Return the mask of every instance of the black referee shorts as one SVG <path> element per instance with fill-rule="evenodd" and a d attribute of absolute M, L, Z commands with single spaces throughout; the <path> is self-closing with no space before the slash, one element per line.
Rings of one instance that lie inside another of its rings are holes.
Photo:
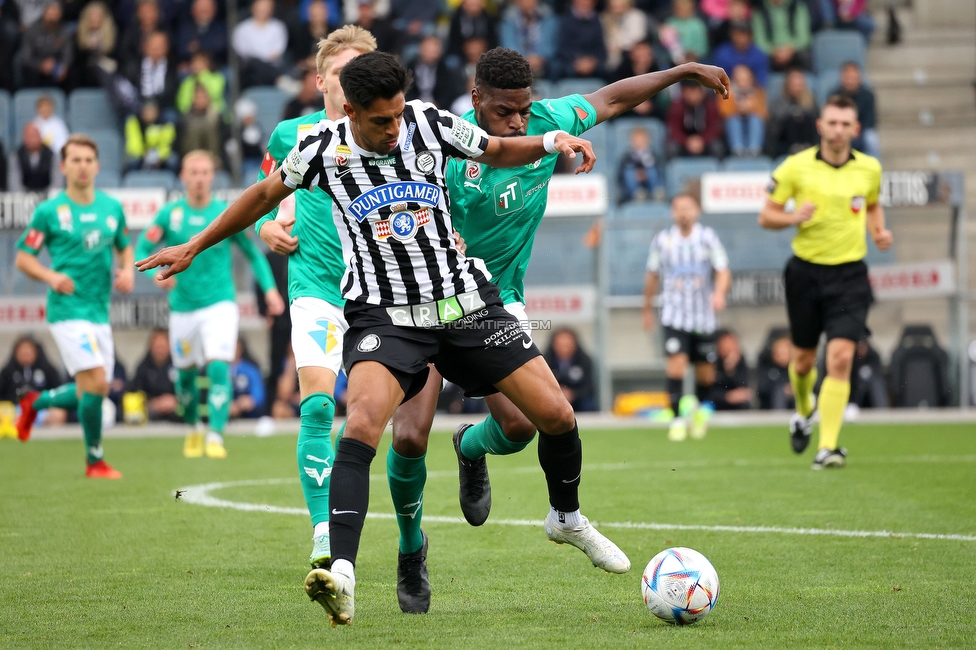
<path fill-rule="evenodd" d="M 477 397 L 496 393 L 495 384 L 541 353 L 521 327 L 520 322 L 504 308 L 496 285 L 486 284 L 477 290 L 435 303 L 420 305 L 385 307 L 353 302 L 346 302 L 345 314 L 349 327 L 344 338 L 343 360 L 347 373 L 356 362 L 368 360 L 382 363 L 396 378 L 405 394 L 405 402 L 423 389 L 428 375 L 428 363 L 432 362 L 445 378 L 461 387 L 468 396 Z"/>
<path fill-rule="evenodd" d="M 869 334 L 866 324 L 869 307 L 873 301 L 873 295 L 868 278 L 867 265 L 862 261 L 833 265 L 824 265 L 808 262 L 794 256 L 788 262 L 784 272 L 786 298 L 792 341 L 798 348 L 812 349 L 817 347 L 821 333 L 826 332 L 828 341 L 837 338 L 859 341 Z"/>

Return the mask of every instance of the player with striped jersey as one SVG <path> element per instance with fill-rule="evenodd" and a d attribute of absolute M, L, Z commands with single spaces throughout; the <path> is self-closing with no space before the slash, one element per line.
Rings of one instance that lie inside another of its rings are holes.
<path fill-rule="evenodd" d="M 697 222 L 701 213 L 697 199 L 688 194 L 680 194 L 672 200 L 671 208 L 674 225 L 658 233 L 652 241 L 647 261 L 643 313 L 644 328 L 650 332 L 655 326 L 655 315 L 652 302 L 660 287 L 660 319 L 663 330 L 662 336 L 667 357 L 666 368 L 667 388 L 674 417 L 670 424 L 668 436 L 671 441 L 685 440 L 690 425 L 692 438 L 705 437 L 709 408 L 704 404 L 715 380 L 716 344 L 716 312 L 724 310 L 731 281 L 727 255 L 714 230 Z M 695 396 L 682 396 L 684 377 L 689 361 L 695 365 Z"/>
<path fill-rule="evenodd" d="M 536 347 L 523 333 L 520 323 L 505 308 L 481 261 L 464 257 L 453 241 L 444 170 L 449 158 L 473 158 L 497 167 L 517 167 L 558 151 L 574 156 L 583 152 L 582 172 L 591 170 L 594 160 L 590 143 L 564 133 L 549 132 L 543 137 L 498 138 L 428 103 L 403 100 L 409 74 L 393 56 L 375 51 L 350 60 L 340 73 L 347 117 L 333 123 L 319 123 L 286 158 L 280 173 L 248 189 L 209 229 L 187 245 L 166 250 L 138 264 L 141 269 L 169 266 L 159 274 L 163 279 L 186 268 L 196 254 L 258 219 L 298 187 L 318 187 L 332 195 L 334 216 L 348 265 L 342 286 L 349 329 L 344 344 L 344 362 L 349 373 L 348 418 L 333 468 L 330 500 L 331 570 L 314 569 L 306 579 L 306 592 L 325 608 L 333 624 L 350 624 L 354 615 L 355 561 L 368 506 L 369 470 L 380 436 L 397 406 L 420 391 L 427 379 L 429 362 L 471 394 L 506 393 L 540 429 L 540 460 L 552 493 L 557 494 L 561 514 L 579 516 L 578 486 L 582 457 L 575 415 Z M 629 570 L 629 560 L 607 539 L 603 548 L 614 547 L 617 571 Z"/>
<path fill-rule="evenodd" d="M 192 429 L 185 439 L 183 453 L 186 458 L 224 458 L 228 455 L 222 437 L 229 417 L 233 391 L 229 366 L 234 360 L 237 344 L 239 315 L 233 273 L 231 243 L 237 246 L 247 258 L 265 298 L 270 315 L 283 313 L 284 303 L 275 285 L 270 265 L 246 233 L 239 233 L 229 240 L 207 250 L 183 276 L 155 282 L 169 294 L 169 337 L 173 364 L 177 370 L 176 392 L 184 420 Z M 208 151 L 190 151 L 183 157 L 180 177 L 186 189 L 186 196 L 162 206 L 151 225 L 141 234 L 135 249 L 140 258 L 149 255 L 157 246 L 182 244 L 200 232 L 222 213 L 227 204 L 212 197 L 212 185 L 215 173 L 215 160 Z M 205 367 L 209 385 L 207 397 L 209 431 L 205 429 L 198 413 L 200 399 L 197 382 L 201 367 Z"/>

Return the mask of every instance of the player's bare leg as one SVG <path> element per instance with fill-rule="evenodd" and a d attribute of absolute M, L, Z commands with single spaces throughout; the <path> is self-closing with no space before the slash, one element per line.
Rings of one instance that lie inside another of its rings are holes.
<path fill-rule="evenodd" d="M 811 438 L 812 426 L 811 420 L 815 406 L 815 400 L 813 392 L 817 379 L 816 360 L 817 348 L 799 348 L 793 345 L 792 360 L 789 366 L 789 375 L 796 406 L 796 411 L 791 418 L 789 424 L 792 449 L 796 453 L 802 453 L 807 447 Z"/>
<path fill-rule="evenodd" d="M 818 407 L 820 414 L 820 425 L 818 451 L 812 465 L 813 470 L 831 467 L 843 467 L 846 463 L 846 450 L 837 446 L 843 419 L 843 415 L 849 399 L 850 391 L 850 374 L 857 343 L 849 339 L 835 338 L 828 340 L 826 354 L 827 375 L 821 386 Z"/>
<path fill-rule="evenodd" d="M 668 439 L 677 442 L 687 439 L 688 427 L 686 420 L 681 414 L 681 408 L 680 404 L 683 396 L 683 388 L 684 378 L 689 362 L 689 356 L 683 352 L 668 355 L 665 369 L 668 393 L 673 416 L 669 426 Z"/>
<path fill-rule="evenodd" d="M 539 460 L 546 477 L 551 508 L 545 526 L 548 538 L 559 544 L 568 543 L 582 550 L 596 566 L 612 573 L 624 573 L 630 569 L 630 562 L 619 548 L 596 530 L 580 512 L 578 494 L 582 464 L 582 451 L 574 412 L 542 356 L 536 356 L 495 385 L 540 430 Z"/>
<path fill-rule="evenodd" d="M 384 429 L 405 395 L 398 381 L 386 367 L 376 361 L 360 361 L 351 368 L 349 375 L 346 428 L 338 448 L 331 478 L 330 507 L 330 530 L 332 550 L 332 570 L 314 569 L 308 574 L 305 584 L 306 593 L 324 607 L 333 625 L 351 624 L 354 614 L 354 568 L 362 530 L 369 502 L 369 469 Z"/>

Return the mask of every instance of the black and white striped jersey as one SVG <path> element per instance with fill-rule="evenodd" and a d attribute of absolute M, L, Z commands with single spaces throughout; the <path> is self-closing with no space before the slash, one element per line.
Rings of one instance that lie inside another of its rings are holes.
<path fill-rule="evenodd" d="M 647 263 L 647 270 L 659 274 L 661 290 L 661 324 L 681 331 L 708 334 L 716 330 L 716 317 L 712 303 L 712 294 L 714 290 L 714 272 L 728 269 L 728 258 L 725 250 L 712 228 L 696 223 L 687 237 L 683 236 L 677 224 L 658 233 L 652 241 Z"/>
<path fill-rule="evenodd" d="M 474 290 L 491 278 L 481 259 L 464 257 L 455 247 L 445 175 L 448 158 L 480 158 L 488 144 L 488 136 L 482 129 L 428 103 L 407 101 L 400 125 L 399 144 L 387 156 L 363 150 L 354 141 L 348 117 L 335 121 L 322 120 L 306 133 L 281 165 L 282 180 L 291 188 L 321 187 L 333 200 L 332 214 L 342 245 L 346 268 L 341 288 L 344 299 L 378 305 L 414 305 L 443 299 Z"/>

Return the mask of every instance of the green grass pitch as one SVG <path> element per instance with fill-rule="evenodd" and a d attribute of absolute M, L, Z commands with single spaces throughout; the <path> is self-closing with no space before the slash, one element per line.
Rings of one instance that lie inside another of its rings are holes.
<path fill-rule="evenodd" d="M 490 459 L 494 500 L 490 522 L 479 529 L 463 523 L 457 503 L 456 464 L 449 434 L 432 435 L 424 513 L 437 519 L 427 523 L 433 601 L 428 616 L 401 615 L 395 596 L 396 530 L 384 475 L 387 434 L 372 469 L 371 511 L 388 515 L 367 520 L 358 564 L 356 620 L 351 628 L 329 629 L 322 608 L 306 599 L 302 586 L 311 539 L 308 517 L 287 513 L 303 507 L 294 454 L 295 436 L 229 437 L 227 460 L 184 460 L 176 438 L 107 440 L 106 458 L 126 475 L 120 482 L 85 480 L 82 441 L 0 441 L 0 648 L 598 648 L 975 647 L 976 643 L 976 429 L 972 425 L 854 426 L 845 427 L 841 441 L 849 450 L 849 467 L 839 471 L 811 472 L 812 449 L 799 458 L 790 453 L 785 427 L 713 430 L 705 440 L 669 444 L 662 430 L 584 430 L 583 511 L 628 553 L 634 566 L 628 575 L 608 575 L 592 567 L 579 550 L 547 543 L 541 525 L 518 525 L 519 520 L 541 521 L 546 512 L 545 484 L 533 446 L 518 456 Z M 638 590 L 642 568 L 655 553 L 669 546 L 689 546 L 711 559 L 722 581 L 716 609 L 700 623 L 680 629 L 659 622 L 645 609 Z M 174 499 L 174 489 L 215 482 L 232 483 L 208 494 L 224 501 L 271 506 L 251 512 L 203 506 Z M 868 537 L 788 533 L 783 528 L 894 532 L 905 535 Z M 660 528 L 611 524 L 666 524 Z M 779 530 L 745 531 L 738 528 L 763 527 Z"/>

